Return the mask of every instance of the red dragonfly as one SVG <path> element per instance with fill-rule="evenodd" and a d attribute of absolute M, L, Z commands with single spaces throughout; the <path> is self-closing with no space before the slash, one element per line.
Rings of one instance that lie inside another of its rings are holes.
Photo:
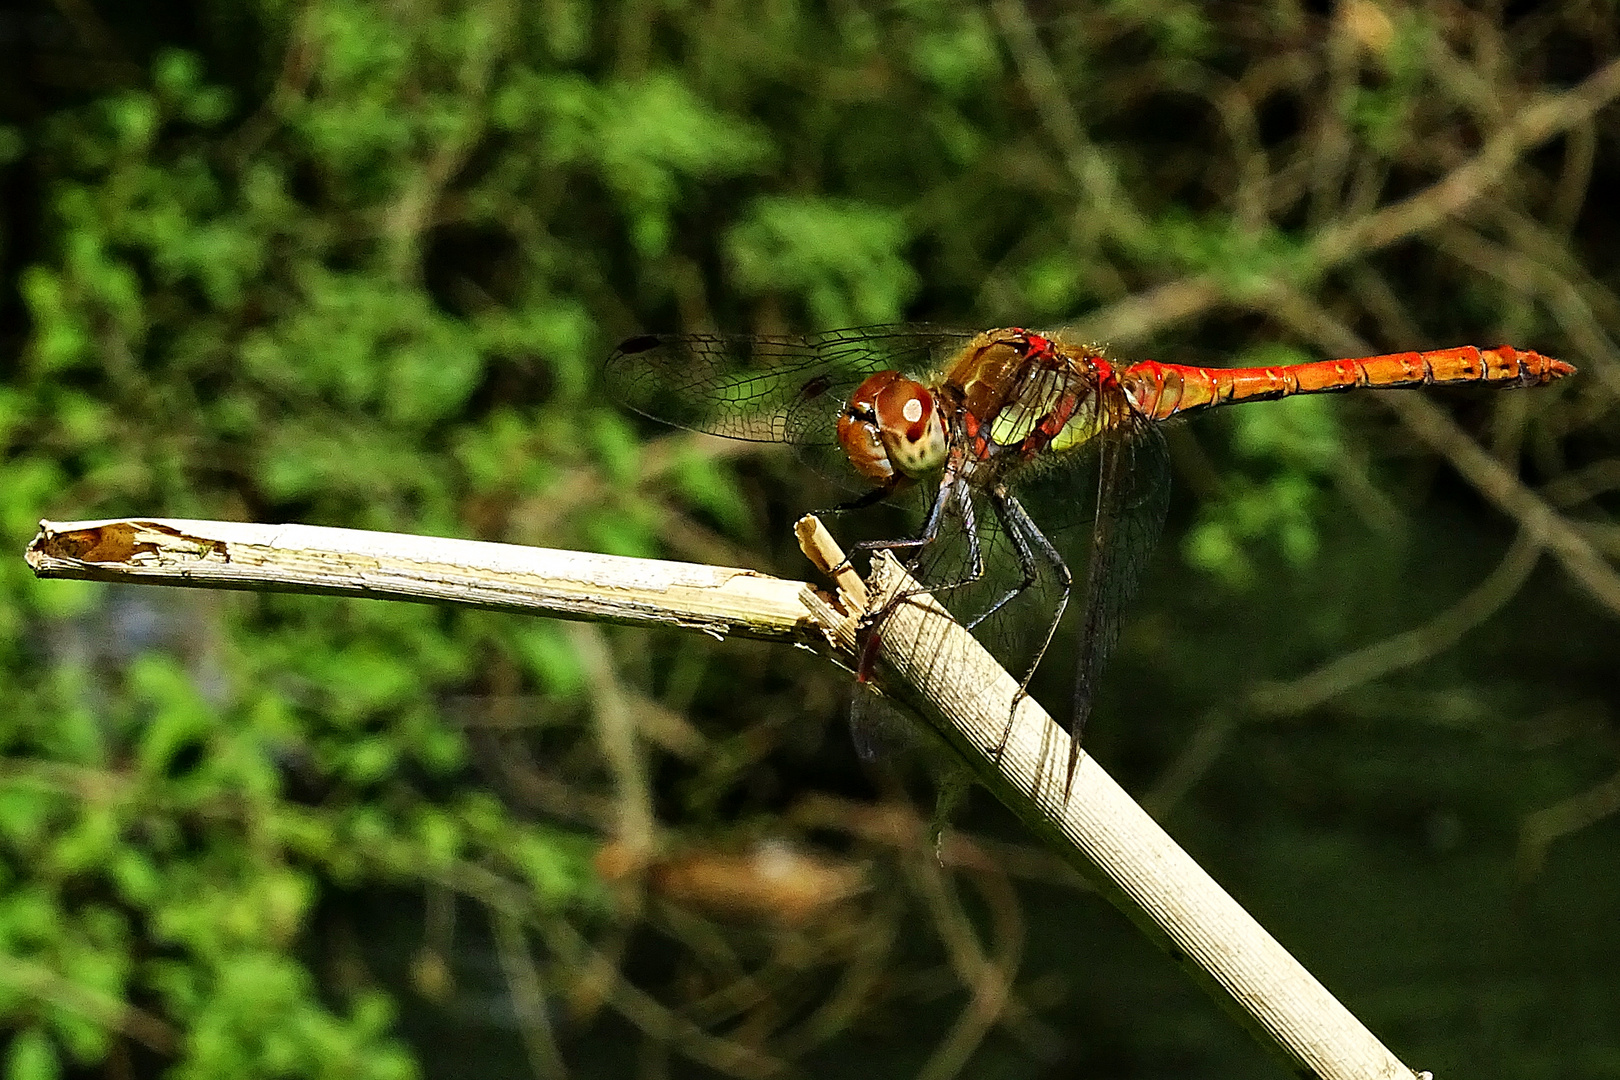
<path fill-rule="evenodd" d="M 1095 682 L 1118 637 L 1122 614 L 1157 538 L 1167 510 L 1168 470 L 1160 423 L 1181 414 L 1220 405 L 1358 388 L 1403 388 L 1474 382 L 1516 387 L 1540 385 L 1575 372 L 1569 364 L 1528 351 L 1463 347 L 1261 368 L 1210 368 L 1152 362 L 1115 363 L 1100 348 L 1018 328 L 973 332 L 911 326 L 876 326 L 803 336 L 647 335 L 625 341 L 606 364 L 609 388 L 623 404 L 656 420 L 731 438 L 787 443 L 827 451 L 870 485 L 865 495 L 837 509 L 871 505 L 914 486 L 929 493 L 927 517 L 914 537 L 856 545 L 913 551 L 909 569 L 972 629 L 991 621 L 1002 655 L 1018 650 L 1000 628 L 1014 606 L 1042 608 L 1045 628 L 1027 642 L 1022 695 L 1068 606 L 1076 581 L 1052 536 L 1069 523 L 1089 518 L 1089 555 L 1080 594 L 1068 781 L 1072 781 Z"/>

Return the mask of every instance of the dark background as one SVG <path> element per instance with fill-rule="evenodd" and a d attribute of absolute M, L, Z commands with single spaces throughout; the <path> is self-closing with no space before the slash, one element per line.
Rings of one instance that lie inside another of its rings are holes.
<path fill-rule="evenodd" d="M 1129 357 L 1229 365 L 1507 341 L 1576 363 L 1579 375 L 1542 390 L 1356 394 L 1227 409 L 1171 430 L 1175 491 L 1168 526 L 1099 694 L 1087 745 L 1223 883 L 1407 1063 L 1443 1076 L 1620 1076 L 1617 468 L 1616 25 L 1611 5 L 939 2 L 112 3 L 45 1 L 0 8 L 0 535 L 0 1009 L 8 1077 L 915 1075 L 1269 1075 L 1278 1067 L 1159 953 L 982 795 L 961 810 L 935 857 L 928 769 L 912 758 L 863 767 L 844 732 L 847 676 L 788 648 L 394 603 L 35 582 L 18 556 L 41 518 L 155 515 L 308 522 L 744 565 L 805 577 L 790 522 L 841 498 L 782 451 L 655 429 L 602 398 L 599 367 L 617 339 L 647 330 L 795 331 L 900 319 L 1076 328 Z M 913 527 L 880 510 L 838 525 L 845 540 Z M 1050 703 L 1067 695 L 1061 654 L 1034 687 Z"/>

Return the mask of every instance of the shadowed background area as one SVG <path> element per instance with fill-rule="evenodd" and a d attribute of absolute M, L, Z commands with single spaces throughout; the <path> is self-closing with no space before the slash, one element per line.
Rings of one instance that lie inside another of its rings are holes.
<path fill-rule="evenodd" d="M 1572 362 L 1580 373 L 1538 390 L 1449 389 L 1297 399 L 1226 409 L 1170 428 L 1171 516 L 1097 695 L 1086 744 L 1205 866 L 1404 1060 L 1439 1076 L 1610 1077 L 1620 1071 L 1620 739 L 1620 459 L 1616 185 L 1620 183 L 1620 35 L 1609 4 L 845 2 L 135 2 L 12 0 L 0 21 L 0 669 L 0 1014 L 7 1077 L 879 1076 L 1280 1075 L 1242 1030 L 987 798 L 969 799 L 935 849 L 932 762 L 920 751 L 863 764 L 847 736 L 849 676 L 788 648 L 397 603 L 34 581 L 19 557 L 37 522 L 132 514 L 306 522 L 694 560 L 808 577 L 790 523 L 848 497 L 782 449 L 658 428 L 608 400 L 601 366 L 618 340 L 645 332 L 793 333 L 900 320 L 1073 329 L 1127 358 L 1237 366 L 1503 341 Z M 914 531 L 909 503 L 834 521 L 844 543 Z M 1032 690 L 1061 714 L 1074 657 L 1061 637 Z"/>

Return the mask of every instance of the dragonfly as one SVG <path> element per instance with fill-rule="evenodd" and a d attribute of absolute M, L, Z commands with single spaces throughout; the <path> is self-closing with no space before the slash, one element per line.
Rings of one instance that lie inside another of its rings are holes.
<path fill-rule="evenodd" d="M 974 331 L 900 325 L 851 328 L 801 336 L 704 333 L 641 335 L 623 342 L 606 363 L 608 390 L 624 405 L 656 421 L 735 439 L 794 444 L 815 461 L 839 465 L 866 487 L 864 494 L 834 509 L 859 509 L 920 489 L 928 506 L 920 528 L 907 537 L 863 542 L 856 549 L 908 552 L 911 574 L 971 629 L 1005 627 L 1007 612 L 1036 607 L 1044 617 L 1024 639 L 1020 700 L 1076 595 L 1076 654 L 1065 799 L 1071 787 L 1096 682 L 1118 640 L 1122 617 L 1161 531 L 1168 507 L 1169 473 L 1163 422 L 1212 407 L 1363 388 L 1408 388 L 1467 383 L 1512 387 L 1538 386 L 1575 373 L 1573 365 L 1526 350 L 1469 346 L 1276 366 L 1223 368 L 1144 361 L 1121 364 L 1099 346 L 1016 327 Z M 1055 539 L 1080 521 L 1088 525 L 1085 573 L 1077 578 Z M 869 616 L 869 634 L 877 634 L 890 607 Z"/>

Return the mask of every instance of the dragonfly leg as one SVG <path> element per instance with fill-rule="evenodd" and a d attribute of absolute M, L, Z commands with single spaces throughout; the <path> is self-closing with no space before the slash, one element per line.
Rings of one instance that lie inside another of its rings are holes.
<path fill-rule="evenodd" d="M 1073 575 L 1058 551 L 1030 517 L 1020 502 L 1000 483 L 989 490 L 992 505 L 1015 548 L 1023 579 L 969 625 L 970 630 L 1036 583 L 1039 575 L 1036 551 L 1050 564 L 1060 587 L 1061 592 L 1043 639 L 1021 680 L 1013 699 L 1007 722 L 997 747 L 997 758 L 1005 747 L 1018 706 L 1027 695 L 1028 685 L 1051 643 L 1064 614 L 1072 592 Z"/>
<path fill-rule="evenodd" d="M 856 551 L 892 550 L 906 547 L 919 549 L 936 540 L 947 507 L 952 499 L 970 500 L 969 494 L 959 480 L 954 464 L 946 469 L 924 527 L 916 538 L 901 540 L 864 541 L 853 545 L 843 564 L 833 570 L 840 573 Z M 862 620 L 864 635 L 857 671 L 857 681 L 861 683 L 869 681 L 881 640 L 881 624 L 896 606 L 921 590 L 913 590 L 892 596 L 880 611 L 871 612 Z"/>
<path fill-rule="evenodd" d="M 956 468 L 948 467 L 942 478 L 928 516 L 922 529 L 916 537 L 896 540 L 881 540 L 861 541 L 851 546 L 851 553 L 908 548 L 915 549 L 925 547 L 937 538 L 945 511 L 960 485 Z M 846 505 L 851 508 L 863 503 L 863 499 Z M 841 565 L 834 570 L 840 571 L 845 567 Z"/>
<path fill-rule="evenodd" d="M 963 539 L 967 547 L 968 568 L 963 575 L 953 580 L 928 582 L 890 600 L 891 604 L 925 592 L 939 594 L 977 582 L 984 576 L 985 568 L 981 541 L 978 533 L 972 493 L 966 484 L 959 482 L 953 485 L 953 496 L 958 504 L 957 511 L 961 518 Z M 932 535 L 913 543 L 916 547 L 937 538 L 940 522 L 931 514 Z M 878 542 L 886 547 L 899 547 L 902 543 L 890 542 Z M 907 568 L 915 570 L 916 559 Z"/>
<path fill-rule="evenodd" d="M 901 485 L 896 482 L 873 488 L 855 499 L 838 504 L 826 512 L 835 514 L 862 509 L 877 504 L 892 495 Z M 831 574 L 836 575 L 853 566 L 851 556 L 855 550 L 867 550 L 874 545 L 868 542 L 855 545 L 850 553 L 846 555 L 843 561 L 831 569 Z"/>
<path fill-rule="evenodd" d="M 891 483 L 873 488 L 856 498 L 839 504 L 829 509 L 829 513 L 842 513 L 862 509 L 877 504 L 892 495 L 899 487 L 899 483 Z"/>
<path fill-rule="evenodd" d="M 1067 603 L 1072 585 L 1072 572 L 1055 548 L 1029 517 L 1021 504 L 1000 484 L 990 492 L 992 504 L 1014 544 L 1022 576 L 1020 583 L 1007 590 L 995 603 L 968 623 L 967 629 L 972 630 L 1036 583 L 1039 577 L 1035 546 L 1051 565 L 1062 588 L 1062 599 L 1036 662 L 1050 643 L 1055 628 Z"/>
<path fill-rule="evenodd" d="M 954 499 L 961 517 L 969 564 L 965 575 L 955 580 L 923 583 L 891 596 L 879 611 L 870 614 L 865 621 L 865 637 L 857 672 L 857 681 L 868 681 L 881 641 L 881 627 L 887 616 L 912 597 L 927 593 L 937 595 L 976 582 L 984 576 L 985 568 L 981 542 L 977 531 L 972 490 L 952 474 L 948 474 L 921 536 L 911 541 L 876 541 L 856 547 L 891 549 L 903 546 L 921 547 L 937 538 L 946 509 Z"/>

